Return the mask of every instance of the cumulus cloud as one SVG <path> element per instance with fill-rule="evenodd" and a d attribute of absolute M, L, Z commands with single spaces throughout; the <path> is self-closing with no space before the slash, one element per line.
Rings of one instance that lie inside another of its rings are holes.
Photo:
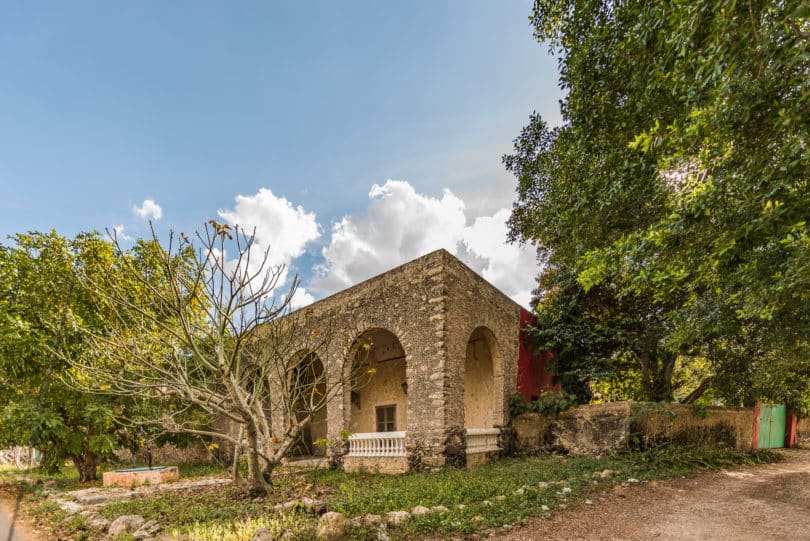
<path fill-rule="evenodd" d="M 443 248 L 459 257 L 497 287 L 521 304 L 528 305 L 537 270 L 533 251 L 529 248 L 506 244 L 506 221 L 510 210 L 502 208 L 490 216 L 480 216 L 467 226 L 464 201 L 446 189 L 440 199 L 417 193 L 408 182 L 388 180 L 384 185 L 373 185 L 369 193 L 370 203 L 364 212 L 345 216 L 332 227 L 330 243 L 323 249 L 324 263 L 316 267 L 316 275 L 310 283 L 311 289 L 321 293 L 331 293 L 375 275 L 436 249 Z"/>
<path fill-rule="evenodd" d="M 133 206 L 133 211 L 135 215 L 143 219 L 160 220 L 162 216 L 162 209 L 153 199 L 145 199 L 140 207 L 136 206 Z"/>
<path fill-rule="evenodd" d="M 315 214 L 308 212 L 301 206 L 295 206 L 284 197 L 277 196 L 269 189 L 263 188 L 253 195 L 238 195 L 235 199 L 235 208 L 227 210 L 219 210 L 218 215 L 232 226 L 238 225 L 249 235 L 255 235 L 254 253 L 258 256 L 267 251 L 268 256 L 267 263 L 274 267 L 284 265 L 278 281 L 279 294 L 283 294 L 283 288 L 287 285 L 290 268 L 294 260 L 304 254 L 307 244 L 319 238 L 321 233 Z M 314 299 L 303 287 L 299 287 L 292 300 L 292 305 L 296 308 L 311 303 Z M 252 265 L 259 265 L 260 257 L 252 256 Z"/>
<path fill-rule="evenodd" d="M 441 199 L 427 197 L 417 193 L 408 182 L 389 180 L 382 186 L 374 184 L 369 193 L 370 203 L 365 213 L 345 216 L 332 227 L 331 242 L 323 251 L 325 263 L 316 268 L 317 276 L 312 283 L 317 290 L 326 293 L 331 293 L 441 247 L 454 252 L 459 238 L 458 232 L 465 226 L 464 203 L 449 191 L 445 191 Z"/>
<path fill-rule="evenodd" d="M 480 271 L 481 275 L 519 303 L 528 306 L 531 296 L 531 291 L 536 287 L 537 263 L 535 250 L 527 246 L 506 243 L 507 231 L 506 223 L 510 214 L 509 209 L 501 208 L 493 216 L 476 218 L 472 225 L 465 228 L 462 234 L 462 241 L 470 253 L 486 261 Z"/>
<path fill-rule="evenodd" d="M 123 224 L 119 224 L 112 227 L 112 231 L 114 235 L 118 240 L 129 241 L 135 240 L 133 238 L 125 233 L 125 229 Z"/>

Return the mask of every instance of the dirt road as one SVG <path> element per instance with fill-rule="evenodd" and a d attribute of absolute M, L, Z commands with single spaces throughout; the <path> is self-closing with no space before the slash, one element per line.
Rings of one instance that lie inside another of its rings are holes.
<path fill-rule="evenodd" d="M 12 523 L 13 507 L 10 507 L 7 502 L 0 501 L 0 541 L 26 541 L 33 538 L 24 535 L 21 529 L 21 525 L 15 522 L 13 532 L 12 529 Z"/>
<path fill-rule="evenodd" d="M 686 478 L 619 487 L 591 496 L 592 505 L 583 505 L 558 514 L 549 519 L 532 518 L 527 525 L 499 538 L 514 541 L 524 541 L 545 539 L 630 540 L 810 540 L 810 449 L 784 451 L 786 460 L 777 464 L 749 467 Z"/>

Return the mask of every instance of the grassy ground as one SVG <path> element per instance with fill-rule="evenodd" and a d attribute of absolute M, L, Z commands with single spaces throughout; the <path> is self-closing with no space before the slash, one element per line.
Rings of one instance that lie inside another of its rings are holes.
<path fill-rule="evenodd" d="M 338 511 L 350 517 L 371 513 L 383 515 L 393 510 L 409 510 L 418 505 L 429 507 L 443 505 L 450 510 L 445 513 L 435 513 L 412 519 L 405 528 L 388 530 L 394 540 L 428 536 L 448 537 L 519 525 L 529 516 L 552 513 L 556 509 L 581 503 L 591 493 L 631 479 L 643 481 L 748 463 L 769 462 L 777 459 L 773 453 L 737 453 L 712 449 L 674 449 L 663 448 L 600 459 L 545 456 L 520 459 L 506 459 L 470 470 L 448 469 L 433 473 L 414 473 L 397 476 L 345 473 L 337 471 L 316 471 L 283 474 L 276 479 L 273 494 L 265 498 L 254 499 L 229 487 L 167 493 L 106 505 L 98 511 L 109 519 L 124 514 L 138 514 L 147 519 L 158 519 L 164 526 L 164 531 L 192 534 L 192 539 L 248 540 L 256 527 L 265 526 L 277 534 L 290 529 L 299 540 L 313 538 L 316 519 L 301 512 L 284 515 L 270 514 L 274 504 L 306 496 L 321 499 L 330 511 Z M 61 518 L 51 503 L 44 502 L 35 485 L 29 488 L 26 504 L 43 521 L 52 523 Z M 76 539 L 94 539 L 78 518 L 60 532 Z M 354 527 L 349 536 L 359 539 L 376 537 L 374 532 Z M 194 473 L 222 473 L 210 467 L 195 470 L 184 466 L 185 478 Z M 70 487 L 72 476 L 67 469 L 56 481 Z M 599 475 L 605 470 L 611 470 L 611 475 Z"/>

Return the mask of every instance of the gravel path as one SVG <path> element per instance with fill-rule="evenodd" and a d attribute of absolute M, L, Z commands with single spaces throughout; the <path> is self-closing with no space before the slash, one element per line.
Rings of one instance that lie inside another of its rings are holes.
<path fill-rule="evenodd" d="M 551 519 L 533 518 L 524 526 L 498 538 L 513 541 L 526 541 L 542 539 L 631 540 L 791 540 L 810 540 L 810 449 L 783 450 L 786 460 L 776 464 L 746 467 L 691 477 L 615 488 L 590 497 L 594 505 L 584 505 L 557 513 Z"/>

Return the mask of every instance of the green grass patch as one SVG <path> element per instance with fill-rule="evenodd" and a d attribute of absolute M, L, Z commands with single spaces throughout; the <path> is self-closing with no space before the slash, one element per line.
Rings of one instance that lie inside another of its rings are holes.
<path fill-rule="evenodd" d="M 297 539 L 304 540 L 314 539 L 317 525 L 316 519 L 300 513 L 286 513 L 234 521 L 212 523 L 210 522 L 193 524 L 181 531 L 175 530 L 171 532 L 173 538 L 178 538 L 185 533 L 192 541 L 246 541 L 251 539 L 258 528 L 267 528 L 272 539 L 279 539 L 287 532 Z"/>
<path fill-rule="evenodd" d="M 232 523 L 237 524 L 242 522 L 263 520 L 272 515 L 274 504 L 301 498 L 305 496 L 317 496 L 313 486 L 300 474 L 291 474 L 274 478 L 274 492 L 267 497 L 256 499 L 232 486 L 218 486 L 197 488 L 179 491 L 169 491 L 161 493 L 108 504 L 97 509 L 100 515 L 111 520 L 118 516 L 130 514 L 139 514 L 147 520 L 158 520 L 166 531 L 176 531 L 180 533 L 216 531 L 219 524 L 225 527 Z M 307 522 L 302 518 L 298 521 L 303 525 Z"/>
<path fill-rule="evenodd" d="M 505 525 L 522 524 L 529 516 L 546 513 L 582 500 L 591 492 L 632 479 L 641 481 L 747 464 L 777 461 L 777 455 L 771 452 L 743 453 L 707 448 L 659 448 L 607 458 L 567 457 L 548 456 L 519 459 L 506 459 L 470 470 L 448 469 L 433 473 L 413 473 L 397 476 L 332 472 L 319 474 L 319 481 L 334 490 L 328 501 L 328 509 L 341 512 L 350 517 L 370 513 L 383 515 L 393 510 L 409 510 L 418 505 L 429 507 L 443 505 L 451 511 L 445 513 L 436 513 L 413 519 L 400 534 L 404 539 L 414 535 L 431 534 L 450 535 L 456 533 L 466 534 Z M 604 478 L 598 474 L 607 469 L 616 473 Z"/>

